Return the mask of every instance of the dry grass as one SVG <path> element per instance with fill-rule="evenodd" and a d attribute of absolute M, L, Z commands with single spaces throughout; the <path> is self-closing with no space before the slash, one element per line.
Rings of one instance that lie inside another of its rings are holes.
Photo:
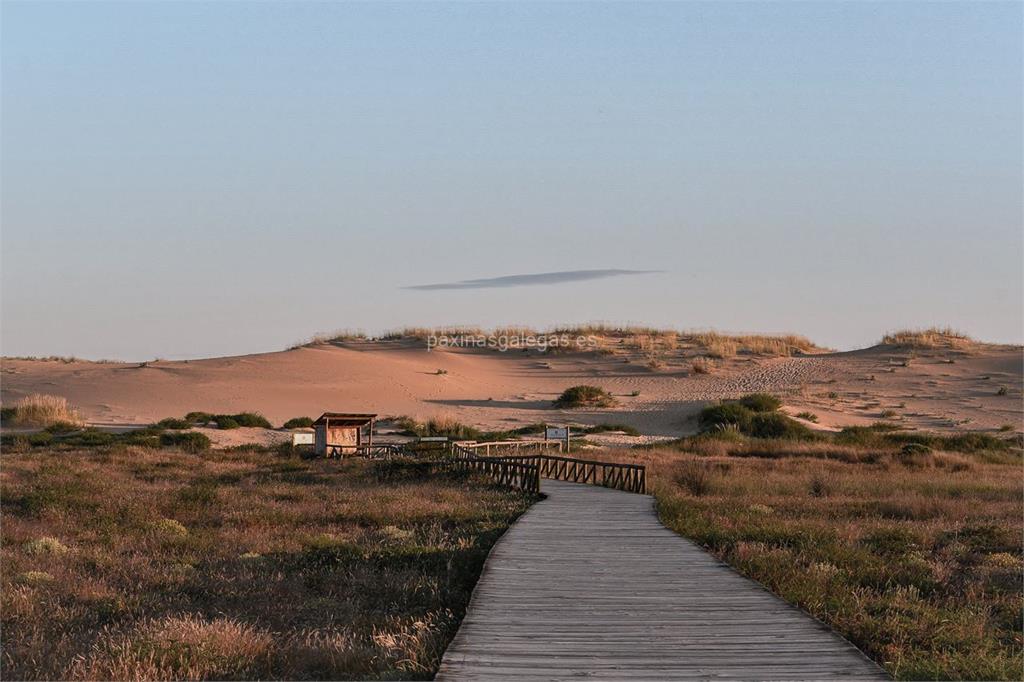
<path fill-rule="evenodd" d="M 360 330 L 339 330 L 332 332 L 324 332 L 316 334 L 304 340 L 297 342 L 288 348 L 288 350 L 293 350 L 306 347 L 334 343 L 340 343 L 354 341 L 358 341 L 367 339 L 367 335 Z"/>
<path fill-rule="evenodd" d="M 636 461 L 647 465 L 662 521 L 777 594 L 831 625 L 899 679 L 1019 679 L 1024 661 L 1022 519 L 1024 512 L 1019 453 L 1012 459 L 940 452 L 909 457 L 897 450 L 883 453 L 850 447 L 763 441 L 759 444 L 719 442 L 703 454 L 663 449 L 636 452 Z M 623 459 L 620 451 L 597 454 L 595 458 Z"/>
<path fill-rule="evenodd" d="M 726 334 L 714 331 L 684 332 L 673 329 L 606 323 L 585 324 L 556 326 L 543 330 L 525 326 L 506 326 L 489 329 L 472 326 L 408 327 L 389 331 L 376 337 L 368 337 L 361 332 L 344 331 L 320 335 L 291 347 L 296 348 L 311 345 L 369 339 L 380 341 L 416 340 L 425 341 L 432 336 L 457 336 L 522 338 L 555 335 L 564 335 L 573 339 L 591 336 L 596 343 L 576 350 L 610 353 L 619 349 L 627 348 L 637 352 L 650 367 L 660 367 L 680 350 L 697 348 L 710 357 L 721 359 L 731 358 L 741 353 L 773 357 L 792 355 L 797 352 L 814 353 L 826 351 L 803 336 L 791 335 Z M 553 346 L 547 352 L 570 352 L 573 347 Z"/>
<path fill-rule="evenodd" d="M 61 422 L 78 425 L 84 423 L 77 409 L 70 405 L 65 398 L 57 396 L 41 394 L 33 394 L 19 400 L 14 406 L 10 417 L 5 419 L 5 424 L 9 419 L 11 424 L 18 426 L 29 426 L 44 427 Z"/>
<path fill-rule="evenodd" d="M 949 327 L 942 328 L 932 327 L 932 328 L 912 330 L 901 330 L 889 333 L 884 336 L 881 343 L 891 345 L 897 345 L 923 349 L 964 349 L 978 346 L 979 342 L 968 336 Z"/>
<path fill-rule="evenodd" d="M 699 357 L 692 362 L 691 367 L 692 372 L 695 374 L 705 375 L 713 373 L 715 368 L 713 363 L 714 362 L 707 358 Z"/>
<path fill-rule="evenodd" d="M 3 649 L 0 667 L 4 679 L 303 679 L 430 678 L 456 629 L 490 546 L 529 502 L 525 497 L 456 478 L 380 482 L 370 462 L 285 459 L 265 452 L 185 454 L 180 451 L 122 448 L 33 452 L 3 455 L 2 504 L 2 603 Z"/>
<path fill-rule="evenodd" d="M 730 358 L 741 352 L 767 356 L 789 356 L 796 352 L 811 353 L 824 351 L 805 337 L 794 335 L 736 335 L 724 334 L 712 331 L 694 334 L 687 337 L 687 340 L 704 348 L 707 355 L 716 358 Z"/>

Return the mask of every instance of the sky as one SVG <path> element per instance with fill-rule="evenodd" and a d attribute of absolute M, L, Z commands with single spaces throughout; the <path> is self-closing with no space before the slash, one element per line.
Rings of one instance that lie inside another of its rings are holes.
<path fill-rule="evenodd" d="M 0 286 L 0 351 L 6 355 L 69 355 L 97 359 L 189 358 L 277 350 L 320 332 L 349 328 L 374 333 L 409 325 L 549 325 L 593 321 L 732 331 L 794 332 L 839 349 L 867 346 L 894 328 L 948 325 L 992 342 L 1023 340 L 1022 3 L 985 2 L 398 4 L 234 2 L 5 2 L 0 5 Z"/>

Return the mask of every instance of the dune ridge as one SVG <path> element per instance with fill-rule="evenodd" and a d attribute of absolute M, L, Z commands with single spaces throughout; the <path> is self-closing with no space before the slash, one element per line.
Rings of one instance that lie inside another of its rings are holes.
<path fill-rule="evenodd" d="M 227 413 L 256 410 L 278 425 L 295 416 L 315 416 L 328 409 L 423 417 L 452 416 L 465 423 L 501 430 L 535 422 L 596 424 L 611 421 L 635 427 L 645 434 L 666 437 L 692 433 L 696 427 L 692 417 L 706 402 L 758 391 L 780 394 L 790 414 L 804 415 L 815 429 L 888 420 L 912 429 L 1021 429 L 1022 347 L 986 344 L 939 330 L 889 333 L 878 346 L 847 352 L 828 351 L 799 336 L 743 335 L 590 325 L 553 330 L 597 338 L 596 345 L 581 349 L 535 349 L 449 348 L 428 350 L 424 338 L 436 330 L 412 329 L 372 338 L 353 334 L 317 339 L 285 351 L 199 360 L 128 363 L 3 358 L 2 402 L 5 406 L 34 393 L 60 395 L 79 408 L 84 418 L 95 424 L 140 424 L 196 410 Z M 580 384 L 599 385 L 617 398 L 615 408 L 558 411 L 551 404 L 565 388 Z M 523 335 L 533 330 L 510 328 L 491 332 Z M 459 333 L 485 333 L 457 327 Z"/>

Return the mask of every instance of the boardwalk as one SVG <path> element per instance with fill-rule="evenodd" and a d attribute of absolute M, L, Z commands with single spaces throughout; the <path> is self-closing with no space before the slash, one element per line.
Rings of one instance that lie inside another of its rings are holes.
<path fill-rule="evenodd" d="M 750 679 L 885 679 L 883 672 L 854 647 L 822 625 L 736 573 L 657 522 L 651 497 L 595 487 L 545 480 L 541 486 L 548 497 L 531 508 L 493 548 L 460 630 L 444 655 L 437 680 L 560 679 L 651 679 L 735 678 Z"/>

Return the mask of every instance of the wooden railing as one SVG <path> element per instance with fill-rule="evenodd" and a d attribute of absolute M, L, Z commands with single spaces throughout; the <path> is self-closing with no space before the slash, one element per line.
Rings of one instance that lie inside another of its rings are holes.
<path fill-rule="evenodd" d="M 459 471 L 471 471 L 484 474 L 498 484 L 533 493 L 539 492 L 539 478 L 545 478 L 576 483 L 596 485 L 646 495 L 646 471 L 644 465 L 605 462 L 542 454 L 523 455 L 519 454 L 480 457 L 479 450 L 488 443 L 472 444 L 452 442 L 450 446 L 451 457 L 446 459 L 448 468 Z M 375 444 L 371 446 L 363 445 L 327 445 L 327 457 L 347 457 L 356 456 L 374 459 L 389 459 L 397 457 L 423 458 L 399 444 Z M 506 441 L 498 444 L 527 443 L 531 441 Z M 539 444 L 545 441 L 532 441 Z"/>
<path fill-rule="evenodd" d="M 389 459 L 393 457 L 411 456 L 403 446 L 396 444 L 375 444 L 371 445 L 326 445 L 326 454 L 328 458 L 336 457 L 340 458 L 349 457 L 363 457 L 371 459 Z"/>
<path fill-rule="evenodd" d="M 538 454 L 553 449 L 561 453 L 563 443 L 559 440 L 510 440 L 506 441 L 470 442 L 452 442 L 453 450 L 457 448 L 462 452 L 473 453 L 469 456 L 491 456 L 493 450 L 496 455 L 503 453 L 518 455 L 524 451 L 535 450 Z"/>
<path fill-rule="evenodd" d="M 484 475 L 490 478 L 494 483 L 531 493 L 539 493 L 540 487 L 540 467 L 537 462 L 529 461 L 525 458 L 504 459 L 500 458 L 457 458 L 450 460 L 449 465 L 454 471 L 466 471 Z"/>
<path fill-rule="evenodd" d="M 646 495 L 646 471 L 644 465 L 604 462 L 546 455 L 535 456 L 508 456 L 491 458 L 498 461 L 536 461 L 541 477 L 576 483 L 597 485 Z"/>

